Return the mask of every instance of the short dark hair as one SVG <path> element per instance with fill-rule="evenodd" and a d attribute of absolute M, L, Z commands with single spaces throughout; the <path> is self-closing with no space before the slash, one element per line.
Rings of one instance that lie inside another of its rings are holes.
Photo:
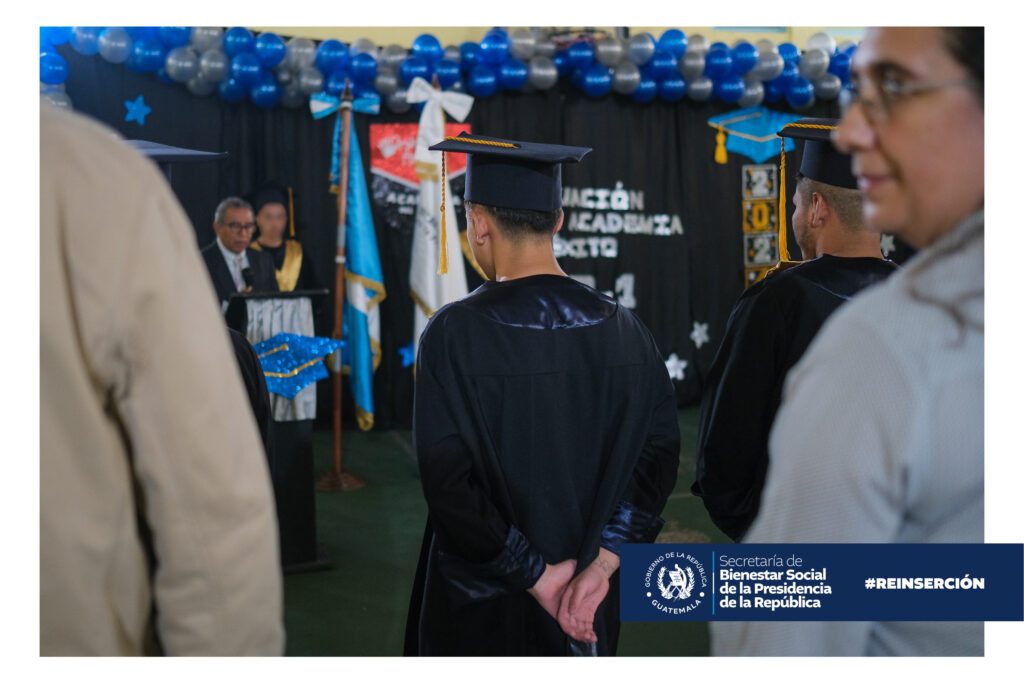
<path fill-rule="evenodd" d="M 810 178 L 798 172 L 796 178 L 797 182 L 796 191 L 800 193 L 805 204 L 809 205 L 812 193 L 819 193 L 836 214 L 843 229 L 853 231 L 864 229 L 863 208 L 863 196 L 861 192 L 855 189 L 839 187 L 821 182 Z"/>
<path fill-rule="evenodd" d="M 517 241 L 526 237 L 539 237 L 552 235 L 562 215 L 562 208 L 551 211 L 544 211 L 498 207 L 464 201 L 464 207 L 467 212 L 476 207 L 485 209 L 495 220 L 503 234 L 512 241 Z"/>
<path fill-rule="evenodd" d="M 942 27 L 942 33 L 943 41 L 951 56 L 968 71 L 971 88 L 976 96 L 979 104 L 983 109 L 984 103 L 984 27 Z"/>

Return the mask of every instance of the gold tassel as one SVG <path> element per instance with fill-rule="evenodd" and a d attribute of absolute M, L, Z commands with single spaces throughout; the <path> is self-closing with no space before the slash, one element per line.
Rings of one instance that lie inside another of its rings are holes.
<path fill-rule="evenodd" d="M 292 187 L 288 186 L 289 208 L 289 225 L 290 235 L 293 239 L 295 236 L 294 219 L 294 215 L 293 196 Z"/>
<path fill-rule="evenodd" d="M 440 209 L 441 213 L 441 223 L 439 253 L 439 264 L 437 274 L 443 275 L 448 273 L 447 237 L 446 230 L 446 161 L 446 153 L 442 151 L 442 175 L 441 179 L 442 201 Z"/>
<path fill-rule="evenodd" d="M 718 133 L 716 134 L 716 138 L 715 161 L 719 164 L 727 164 L 727 154 L 725 146 L 726 136 L 723 126 L 719 124 L 718 129 Z"/>
<path fill-rule="evenodd" d="M 786 206 L 787 202 L 786 181 L 786 163 L 785 138 L 780 138 L 782 143 L 782 147 L 780 169 L 780 195 L 777 208 L 778 214 L 779 234 L 778 243 L 779 247 L 780 261 L 789 261 L 790 259 L 788 251 L 787 238 Z"/>

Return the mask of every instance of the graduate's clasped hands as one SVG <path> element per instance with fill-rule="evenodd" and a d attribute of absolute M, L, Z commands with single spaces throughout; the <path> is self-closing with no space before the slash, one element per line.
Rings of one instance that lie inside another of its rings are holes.
<path fill-rule="evenodd" d="M 597 558 L 573 579 L 577 560 L 570 559 L 547 567 L 539 580 L 529 591 L 546 611 L 557 620 L 563 631 L 573 639 L 584 642 L 597 643 L 597 636 L 593 628 L 594 617 L 597 609 L 608 593 L 610 576 L 618 569 L 619 557 L 602 547 Z"/>

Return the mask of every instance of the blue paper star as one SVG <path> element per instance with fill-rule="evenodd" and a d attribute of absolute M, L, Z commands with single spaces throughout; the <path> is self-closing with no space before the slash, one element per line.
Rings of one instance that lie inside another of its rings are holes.
<path fill-rule="evenodd" d="M 402 360 L 402 366 L 405 367 L 411 366 L 415 361 L 416 349 L 414 340 L 407 345 L 398 349 Z"/>
<path fill-rule="evenodd" d="M 135 120 L 141 125 L 144 125 L 145 117 L 153 110 L 144 103 L 142 94 L 133 101 L 125 101 L 125 105 L 128 111 L 125 118 L 125 122 Z"/>

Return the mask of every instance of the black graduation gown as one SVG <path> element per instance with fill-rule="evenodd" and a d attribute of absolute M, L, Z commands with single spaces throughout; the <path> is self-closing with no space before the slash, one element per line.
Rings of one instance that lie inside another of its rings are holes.
<path fill-rule="evenodd" d="M 824 255 L 769 276 L 745 290 L 729 316 L 724 336 L 707 376 L 702 399 L 697 448 L 697 474 L 691 491 L 702 498 L 713 522 L 734 540 L 739 540 L 753 522 L 758 510 L 768 464 L 768 437 L 779 405 L 785 376 L 802 356 L 825 321 L 840 306 L 859 291 L 886 278 L 898 268 L 893 262 L 875 258 L 847 258 Z M 819 424 L 810 428 L 827 428 Z"/>
<path fill-rule="evenodd" d="M 621 542 L 652 542 L 663 524 L 659 515 L 675 482 L 680 442 L 674 393 L 665 365 L 649 332 L 632 313 L 596 291 L 565 277 L 541 275 L 498 283 L 490 282 L 435 314 L 421 337 L 417 365 L 414 417 L 414 438 L 429 517 L 410 607 L 405 653 L 427 655 L 525 655 L 614 654 L 619 630 L 617 576 L 596 617 L 597 647 L 570 640 L 527 592 L 548 564 L 576 558 L 581 572 L 604 546 L 616 552 Z"/>

